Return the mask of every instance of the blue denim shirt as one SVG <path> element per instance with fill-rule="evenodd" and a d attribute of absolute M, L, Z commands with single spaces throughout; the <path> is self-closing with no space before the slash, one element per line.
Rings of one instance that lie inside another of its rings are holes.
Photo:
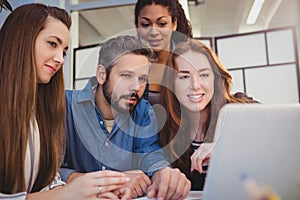
<path fill-rule="evenodd" d="M 66 181 L 70 174 L 75 171 L 84 172 L 88 172 L 107 169 L 110 170 L 124 171 L 140 169 L 150 177 L 156 171 L 170 165 L 163 151 L 158 144 L 157 124 L 154 112 L 148 101 L 142 98 L 135 110 L 131 113 L 122 113 L 115 117 L 111 133 L 109 134 L 106 128 L 101 114 L 95 105 L 94 93 L 92 88 L 98 84 L 96 77 L 92 77 L 83 90 L 66 90 L 67 117 L 66 150 L 64 160 L 60 170 L 62 180 Z"/>

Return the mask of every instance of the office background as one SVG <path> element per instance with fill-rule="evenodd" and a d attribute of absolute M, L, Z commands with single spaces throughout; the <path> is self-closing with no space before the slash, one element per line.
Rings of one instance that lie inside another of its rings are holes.
<path fill-rule="evenodd" d="M 264 103 L 299 103 L 299 61 L 300 55 L 298 49 L 300 45 L 300 0 L 265 0 L 263 6 L 255 23 L 250 25 L 246 24 L 247 17 L 254 0 L 181 0 L 182 5 L 184 5 L 187 15 L 190 19 L 193 29 L 194 37 L 201 40 L 211 46 L 217 53 L 221 61 L 230 71 L 233 77 L 233 86 L 232 91 L 243 91 Z M 64 68 L 66 88 L 81 88 L 89 76 L 95 73 L 97 58 L 97 52 L 100 47 L 98 44 L 110 37 L 126 33 L 134 34 L 134 0 L 55 0 L 49 1 L 9 0 L 13 8 L 25 3 L 40 2 L 57 6 L 67 9 L 71 13 L 73 21 L 71 32 L 71 42 L 66 64 Z M 9 12 L 3 11 L 0 15 L 0 27 Z"/>

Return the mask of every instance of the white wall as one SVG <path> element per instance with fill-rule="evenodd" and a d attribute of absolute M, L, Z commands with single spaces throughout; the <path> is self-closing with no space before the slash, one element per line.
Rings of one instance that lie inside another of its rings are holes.
<path fill-rule="evenodd" d="M 276 29 L 270 29 L 265 31 L 251 32 L 247 34 L 234 35 L 216 38 L 216 46 L 220 60 L 229 70 L 233 78 L 233 84 L 232 93 L 241 91 L 246 93 L 262 103 L 270 103 L 274 104 L 289 103 L 299 103 L 299 76 L 298 71 L 299 64 L 297 60 L 296 47 L 294 30 L 291 26 L 290 28 Z"/>
<path fill-rule="evenodd" d="M 8 0 L 13 9 L 14 9 L 22 5 L 30 3 L 43 3 L 47 5 L 56 6 L 61 8 L 65 8 L 65 0 L 50 0 L 52 1 L 46 0 Z M 70 72 L 69 72 L 72 67 L 70 67 L 70 59 L 69 59 L 71 54 L 70 53 L 71 50 L 69 50 L 65 65 L 64 64 L 65 80 L 67 80 L 67 81 L 66 85 L 70 85 L 69 81 L 70 81 L 69 75 L 70 77 Z M 10 11 L 7 11 L 3 9 L 1 13 L 0 14 L 0 26 L 1 28 L 5 20 L 10 13 Z"/>
<path fill-rule="evenodd" d="M 33 2 L 32 0 L 8 0 L 8 1 L 12 7 L 14 9 L 19 6 L 25 4 Z M 6 18 L 10 13 L 10 11 L 7 11 L 3 9 L 1 13 L 0 14 L 0 26 L 1 28 Z"/>
<path fill-rule="evenodd" d="M 56 6 L 62 7 L 64 4 L 64 0 L 50 0 L 52 1 L 46 0 L 14 0 L 8 0 L 13 9 L 17 8 L 18 6 L 30 3 L 42 3 L 51 5 Z M 0 14 L 0 26 L 1 28 L 6 18 L 10 13 L 10 11 L 7 11 L 3 9 L 1 13 Z"/>
<path fill-rule="evenodd" d="M 70 44 L 70 48 L 64 69 L 65 77 L 65 84 L 67 89 L 72 89 L 73 85 L 73 66 L 76 63 L 72 63 L 73 59 L 72 54 L 73 48 L 76 48 L 77 46 L 75 41 L 78 41 L 78 24 L 78 19 L 74 17 L 75 13 L 73 11 L 72 15 L 73 15 L 72 21 L 73 20 L 71 35 L 72 40 Z M 34 2 L 39 2 L 56 6 L 63 8 L 65 8 L 65 2 L 67 3 L 68 0 L 9 0 L 10 4 L 12 5 L 13 9 L 21 5 Z M 237 70 L 232 70 L 231 73 L 233 75 L 235 84 L 233 90 L 241 91 L 244 87 L 243 88 L 244 81 L 242 77 L 243 75 L 241 71 Z M 265 58 L 265 51 L 259 52 L 259 50 L 263 50 L 265 47 L 257 48 L 252 52 L 256 53 L 255 60 L 247 56 L 241 59 L 244 63 L 248 59 L 249 63 L 256 61 L 260 58 L 263 59 Z M 237 64 L 238 60 L 227 55 L 222 56 L 220 50 L 219 52 L 221 57 L 221 61 L 227 66 L 231 66 Z M 0 27 L 1 27 L 5 19 L 10 12 L 3 10 L 0 14 Z M 251 48 L 251 46 L 256 44 L 259 38 L 255 38 L 253 36 L 249 36 L 249 39 L 255 42 L 249 42 L 251 45 L 244 46 L 244 51 L 246 46 L 248 48 Z M 300 38 L 299 40 L 300 32 L 300 26 L 297 26 L 297 33 L 298 38 L 297 43 L 298 48 L 300 47 Z M 248 70 L 249 77 L 254 77 L 250 75 L 258 71 L 253 69 L 254 70 Z M 295 82 L 295 78 L 291 79 L 287 79 L 283 82 Z M 294 97 L 291 97 L 291 101 L 295 101 L 295 98 L 300 94 L 296 93 Z M 132 0 L 127 0 L 121 1 L 113 1 L 115 2 L 124 3 Z M 82 80 L 78 80 L 78 87 L 82 85 Z M 232 51 L 227 49 L 226 52 L 232 55 Z M 298 50 L 298 60 L 300 60 L 300 51 Z M 253 76 L 255 77 L 254 82 L 258 82 L 257 76 Z M 84 71 L 83 69 L 79 69 L 76 73 Z M 250 92 L 249 96 L 253 90 L 248 90 L 247 93 Z M 230 46 L 229 44 L 227 47 L 232 47 L 232 42 Z M 79 0 L 69 0 L 75 2 Z M 285 91 L 291 91 L 291 87 L 289 89 Z M 280 51 L 287 53 L 285 48 L 284 51 Z M 294 55 L 289 53 L 286 55 Z M 75 73 L 75 77 L 79 76 Z M 247 81 L 251 81 L 251 79 L 247 79 Z M 257 45 L 261 44 L 259 41 Z M 109 0 L 104 2 L 110 2 Z M 93 73 L 94 68 L 92 68 Z M 300 13 L 297 14 L 300 16 Z M 262 63 L 263 65 L 266 63 Z M 277 56 L 274 57 L 278 58 Z M 270 100 L 266 99 L 268 101 Z M 66 5 L 67 6 L 71 5 Z"/>

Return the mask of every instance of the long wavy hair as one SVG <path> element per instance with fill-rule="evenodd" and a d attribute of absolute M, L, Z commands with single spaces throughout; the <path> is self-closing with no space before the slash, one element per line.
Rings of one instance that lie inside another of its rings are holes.
<path fill-rule="evenodd" d="M 69 15 L 65 10 L 58 8 L 35 3 L 21 6 L 15 9 L 7 18 L 0 31 L 0 95 L 2 99 L 0 107 L 0 192 L 9 194 L 24 191 L 26 191 L 24 171 L 25 162 L 25 157 L 29 134 L 31 134 L 30 125 L 35 116 L 38 124 L 40 136 L 40 157 L 38 174 L 31 192 L 39 191 L 53 181 L 60 166 L 64 148 L 65 136 L 65 103 L 64 90 L 63 67 L 56 73 L 47 84 L 38 84 L 37 80 L 34 49 L 35 45 L 35 41 L 40 31 L 44 29 L 47 18 L 50 16 L 59 20 L 69 28 L 71 25 L 71 19 Z"/>
<path fill-rule="evenodd" d="M 151 4 L 160 5 L 167 8 L 172 18 L 172 19 L 173 24 L 177 19 L 177 28 L 175 32 L 173 32 L 173 38 L 176 43 L 181 41 L 182 38 L 186 38 L 184 36 L 188 37 L 192 37 L 192 28 L 189 20 L 187 19 L 181 4 L 180 4 L 178 0 L 138 0 L 135 6 L 135 12 L 134 10 L 135 18 L 135 24 L 137 27 L 138 23 L 138 18 L 142 9 L 143 8 L 148 5 L 153 5 Z M 176 34 L 176 33 L 180 33 L 181 34 Z M 183 35 L 183 36 L 179 36 L 179 35 Z"/>
<path fill-rule="evenodd" d="M 219 60 L 214 52 L 208 47 L 198 40 L 192 39 L 188 39 L 187 42 L 183 42 L 178 44 L 169 58 L 164 73 L 163 81 L 161 89 L 161 103 L 167 111 L 166 123 L 159 134 L 161 144 L 165 149 L 171 160 L 174 161 L 182 155 L 189 146 L 191 142 L 189 136 L 185 133 L 189 133 L 189 128 L 185 119 L 187 119 L 181 109 L 181 105 L 174 93 L 175 89 L 174 84 L 178 71 L 178 67 L 175 61 L 176 58 L 182 54 L 190 50 L 204 55 L 208 59 L 215 77 L 214 84 L 214 94 L 208 106 L 209 114 L 207 120 L 204 124 L 206 134 L 205 137 L 205 142 L 212 142 L 213 140 L 218 114 L 222 106 L 228 103 L 247 103 L 249 100 L 234 97 L 230 92 L 232 84 L 232 77 Z"/>

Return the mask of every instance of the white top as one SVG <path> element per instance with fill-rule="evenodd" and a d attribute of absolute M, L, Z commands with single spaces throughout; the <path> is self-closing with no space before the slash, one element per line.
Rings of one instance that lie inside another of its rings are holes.
<path fill-rule="evenodd" d="M 14 194 L 4 194 L 0 193 L 0 199 L 26 200 L 26 194 L 30 192 L 32 188 L 37 177 L 38 172 L 39 168 L 40 143 L 40 137 L 38 125 L 36 119 L 34 119 L 30 125 L 31 133 L 28 138 L 28 142 L 26 150 L 25 161 L 25 181 L 27 190 L 26 191 Z M 65 185 L 65 184 L 60 178 L 60 177 L 58 173 L 54 181 L 49 185 L 40 191 L 46 191 L 52 189 L 57 186 Z"/>
<path fill-rule="evenodd" d="M 37 121 L 35 120 L 34 119 L 30 125 L 30 129 L 32 130 L 31 134 L 29 134 L 26 152 L 25 161 L 25 181 L 27 189 L 27 192 L 30 192 L 37 177 L 39 164 L 40 141 L 40 136 Z"/>

